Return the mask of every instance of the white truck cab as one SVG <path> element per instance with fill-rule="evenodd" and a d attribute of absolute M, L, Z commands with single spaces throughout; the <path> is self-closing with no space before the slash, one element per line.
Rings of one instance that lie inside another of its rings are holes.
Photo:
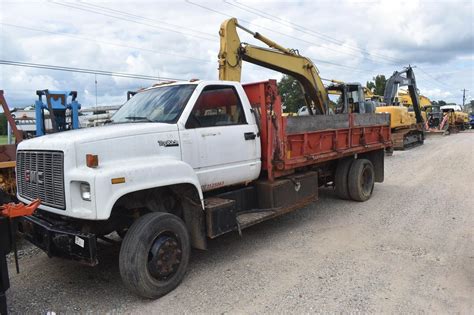
<path fill-rule="evenodd" d="M 123 106 L 106 126 L 54 134 L 21 142 L 18 147 L 18 198 L 25 203 L 39 196 L 43 201 L 40 209 L 53 213 L 74 218 L 90 220 L 107 220 L 118 199 L 127 194 L 146 189 L 185 183 L 195 186 L 202 202 L 202 192 L 255 180 L 260 174 L 260 142 L 258 138 L 258 128 L 248 100 L 241 85 L 235 82 L 214 81 L 175 83 L 148 88 L 138 93 Z M 87 165 L 87 155 L 94 157 L 99 162 L 91 167 Z"/>

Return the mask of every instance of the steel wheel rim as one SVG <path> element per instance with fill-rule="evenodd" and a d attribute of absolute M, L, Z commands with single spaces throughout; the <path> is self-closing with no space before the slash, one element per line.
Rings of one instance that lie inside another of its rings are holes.
<path fill-rule="evenodd" d="M 171 233 L 162 233 L 156 237 L 151 246 L 148 255 L 147 268 L 151 275 L 156 279 L 160 281 L 165 281 L 173 277 L 177 272 L 182 260 L 182 251 L 181 244 L 175 234 Z"/>
<path fill-rule="evenodd" d="M 369 167 L 367 166 L 365 167 L 364 167 L 361 178 L 361 184 L 363 191 L 363 192 L 365 195 L 369 195 L 371 193 L 372 189 L 373 177 L 373 173 Z"/>

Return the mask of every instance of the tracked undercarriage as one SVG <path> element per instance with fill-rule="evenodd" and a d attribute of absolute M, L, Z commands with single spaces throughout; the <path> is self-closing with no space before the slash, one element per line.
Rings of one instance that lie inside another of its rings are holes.
<path fill-rule="evenodd" d="M 403 150 L 414 147 L 420 145 L 424 143 L 425 136 L 423 126 L 423 124 L 416 124 L 406 128 L 393 129 L 391 137 L 392 137 L 393 147 L 396 150 Z"/>

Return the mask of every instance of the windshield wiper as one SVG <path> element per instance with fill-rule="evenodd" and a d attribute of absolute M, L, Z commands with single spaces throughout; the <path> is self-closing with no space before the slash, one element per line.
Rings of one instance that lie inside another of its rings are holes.
<path fill-rule="evenodd" d="M 128 117 L 123 117 L 126 119 L 136 121 L 140 121 L 144 120 L 148 122 L 153 122 L 153 121 L 146 117 L 142 116 L 126 116 Z"/>

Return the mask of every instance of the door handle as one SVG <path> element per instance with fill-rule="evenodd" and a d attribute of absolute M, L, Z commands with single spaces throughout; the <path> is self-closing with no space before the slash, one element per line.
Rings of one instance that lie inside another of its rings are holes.
<path fill-rule="evenodd" d="M 244 136 L 245 140 L 254 140 L 256 137 L 257 136 L 256 133 L 252 132 L 247 132 L 243 134 L 245 135 Z"/>

